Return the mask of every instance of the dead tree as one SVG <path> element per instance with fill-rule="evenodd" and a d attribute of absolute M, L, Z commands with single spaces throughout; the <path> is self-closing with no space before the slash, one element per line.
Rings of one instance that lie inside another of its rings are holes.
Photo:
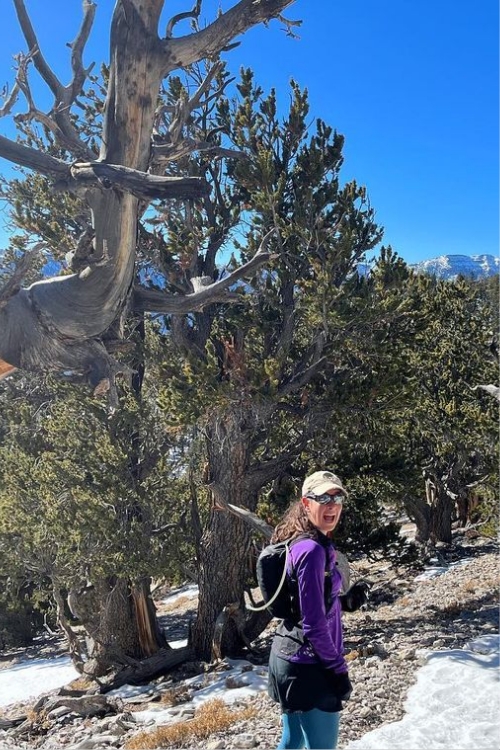
<path fill-rule="evenodd" d="M 150 312 L 180 315 L 204 309 L 208 304 L 230 300 L 233 282 L 252 273 L 270 257 L 267 246 L 270 235 L 264 236 L 258 252 L 249 261 L 220 280 L 191 279 L 192 290 L 175 294 L 145 287 L 136 279 L 140 219 L 153 199 L 193 201 L 206 196 L 210 188 L 204 180 L 194 177 L 170 177 L 167 170 L 171 162 L 196 152 L 218 149 L 220 158 L 227 155 L 225 148 L 189 138 L 183 125 L 211 81 L 204 81 L 190 100 L 181 102 L 166 122 L 159 102 L 163 83 L 170 73 L 210 58 L 210 77 L 216 74 L 218 53 L 232 46 L 234 38 L 256 24 L 275 18 L 289 24 L 280 14 L 294 0 L 242 0 L 201 30 L 196 23 L 202 8 L 199 0 L 191 11 L 172 17 L 163 31 L 158 28 L 166 0 L 116 0 L 110 31 L 110 63 L 100 142 L 95 150 L 83 139 L 77 126 L 78 100 L 92 69 L 83 65 L 84 48 L 93 26 L 96 4 L 83 0 L 83 23 L 71 47 L 72 80 L 65 86 L 46 62 L 22 0 L 13 0 L 28 52 L 18 57 L 18 78 L 0 110 L 0 115 L 9 115 L 21 94 L 28 104 L 24 118 L 41 124 L 65 159 L 0 136 L 0 157 L 46 177 L 55 191 L 68 191 L 77 196 L 88 209 L 88 225 L 71 252 L 73 274 L 43 279 L 23 288 L 29 258 L 20 261 L 7 282 L 0 286 L 0 379 L 17 368 L 35 372 L 56 372 L 90 384 L 96 394 L 107 393 L 111 404 L 117 405 L 116 375 L 133 373 L 128 364 L 115 359 L 125 319 Z M 153 615 L 145 609 L 147 592 L 136 592 L 127 581 L 99 581 L 99 597 L 103 614 L 94 629 L 96 640 L 102 643 L 113 642 L 135 678 L 158 673 L 173 663 L 171 650 L 143 648 Z M 28 68 L 32 64 L 53 95 L 53 105 L 48 113 L 39 110 L 29 83 Z M 175 37 L 180 20 L 193 19 L 193 32 Z M 130 653 L 150 656 L 141 665 Z M 123 624 L 121 636 L 116 627 L 119 619 Z"/>
<path fill-rule="evenodd" d="M 69 190 L 82 198 L 89 209 L 89 243 L 78 252 L 78 270 L 75 274 L 41 280 L 24 289 L 17 282 L 0 288 L 0 376 L 16 368 L 32 371 L 63 371 L 85 380 L 99 393 L 108 392 L 111 402 L 116 403 L 115 376 L 129 370 L 110 353 L 119 335 L 119 322 L 134 310 L 173 313 L 199 310 L 209 303 L 227 299 L 229 286 L 267 260 L 265 248 L 244 266 L 222 280 L 185 295 L 170 295 L 145 289 L 134 283 L 139 218 L 152 198 L 191 200 L 204 194 L 209 187 L 197 178 L 173 178 L 165 175 L 165 161 L 204 145 L 183 141 L 182 119 L 176 121 L 165 138 L 153 138 L 161 82 L 174 70 L 185 68 L 205 58 L 214 58 L 240 34 L 256 24 L 278 17 L 293 0 L 241 0 L 206 27 L 183 36 L 173 36 L 178 22 L 187 17 L 197 18 L 201 11 L 201 0 L 197 0 L 194 10 L 171 18 L 163 34 L 158 27 L 165 0 L 116 0 L 110 31 L 110 65 L 99 152 L 94 152 L 79 135 L 72 114 L 91 68 L 83 65 L 83 52 L 93 24 L 96 4 L 83 0 L 83 22 L 71 49 L 72 80 L 65 86 L 46 62 L 22 0 L 13 0 L 29 53 L 20 59 L 17 79 L 0 112 L 8 115 L 22 92 L 28 104 L 27 117 L 42 124 L 68 156 L 67 161 L 0 136 L 0 157 L 46 176 L 57 190 Z M 54 96 L 49 114 L 37 108 L 26 70 L 31 62 Z"/>

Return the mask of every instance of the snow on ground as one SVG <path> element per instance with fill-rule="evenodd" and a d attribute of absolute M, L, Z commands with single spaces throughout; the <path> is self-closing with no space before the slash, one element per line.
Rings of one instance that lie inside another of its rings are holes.
<path fill-rule="evenodd" d="M 346 746 L 343 750 L 449 750 L 453 748 L 460 750 L 496 750 L 500 745 L 499 635 L 493 634 L 472 641 L 466 648 L 432 652 L 427 652 L 427 662 L 417 673 L 417 683 L 410 688 L 405 706 L 407 714 L 401 720 L 378 728 Z"/>
<path fill-rule="evenodd" d="M 246 660 L 225 659 L 228 668 L 224 671 L 202 674 L 185 680 L 184 684 L 189 694 L 192 698 L 187 705 L 190 709 L 196 709 L 206 701 L 215 698 L 223 700 L 229 704 L 249 698 L 267 689 L 267 669 L 264 665 L 256 667 Z M 179 720 L 179 712 L 180 706 L 170 707 L 160 704 L 151 704 L 148 708 L 142 711 L 134 711 L 134 717 L 137 722 L 152 723 L 156 725 L 167 725 Z M 125 686 L 107 694 L 124 698 L 148 692 L 148 687 L 144 686 L 133 687 Z"/>
<path fill-rule="evenodd" d="M 425 581 L 445 573 L 449 570 L 458 567 L 469 564 L 470 561 L 466 559 L 453 562 L 443 565 L 439 565 L 437 558 L 430 559 L 431 564 L 420 574 L 413 580 L 418 581 Z"/>
<path fill-rule="evenodd" d="M 171 591 L 164 599 L 160 600 L 159 605 L 164 604 L 171 605 L 180 599 L 191 598 L 197 598 L 198 594 L 198 586 L 195 584 L 187 584 Z"/>
<path fill-rule="evenodd" d="M 463 649 L 457 649 L 423 652 L 428 660 L 417 672 L 417 682 L 409 691 L 405 706 L 406 714 L 402 720 L 379 727 L 345 746 L 344 750 L 451 750 L 492 750 L 500 747 L 500 660 L 499 655 L 500 635 L 492 634 L 474 640 Z M 0 706 L 32 699 L 69 682 L 77 676 L 68 657 L 56 657 L 52 659 L 26 659 L 0 672 Z M 248 661 L 226 659 L 228 670 L 200 675 L 185 681 L 185 687 L 193 698 L 187 705 L 191 708 L 198 708 L 205 700 L 217 697 L 230 703 L 250 697 L 266 689 L 267 670 L 264 666 L 252 668 Z M 158 704 L 143 711 L 135 712 L 136 719 L 147 725 L 171 724 L 179 719 L 180 706 L 172 708 Z M 125 686 L 110 693 L 124 698 L 139 694 L 153 693 L 154 687 L 149 685 L 137 687 Z M 436 566 L 423 575 L 429 577 L 444 572 Z M 186 596 L 186 587 L 171 596 Z M 196 596 L 195 587 L 188 587 L 190 595 Z"/>
<path fill-rule="evenodd" d="M 4 706 L 19 702 L 35 699 L 43 694 L 67 684 L 79 676 L 68 655 L 50 658 L 22 660 L 7 669 L 0 670 L 0 706 Z"/>

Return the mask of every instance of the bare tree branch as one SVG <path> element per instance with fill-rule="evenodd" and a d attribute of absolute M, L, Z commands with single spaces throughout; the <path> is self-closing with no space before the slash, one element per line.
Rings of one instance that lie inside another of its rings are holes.
<path fill-rule="evenodd" d="M 278 17 L 283 9 L 292 4 L 295 0 L 241 0 L 236 5 L 221 15 L 213 22 L 203 29 L 181 38 L 172 38 L 164 39 L 162 43 L 164 53 L 163 76 L 179 67 L 186 67 L 202 59 L 216 56 L 224 46 L 231 42 L 235 37 L 257 24 Z"/>
<path fill-rule="evenodd" d="M 192 294 L 181 296 L 168 295 L 156 290 L 148 290 L 136 287 L 134 291 L 133 307 L 135 311 L 180 314 L 200 310 L 207 305 L 215 301 L 227 301 L 238 298 L 228 294 L 227 289 L 240 279 L 247 276 L 274 256 L 266 250 L 267 244 L 277 230 L 273 229 L 265 235 L 257 252 L 252 259 L 234 271 L 226 277 L 214 283 L 207 285 L 202 284 L 200 289 Z"/>
<path fill-rule="evenodd" d="M 155 129 L 158 134 L 158 140 L 152 145 L 152 162 L 162 165 L 165 160 L 175 160 L 195 151 L 202 152 L 207 152 L 218 157 L 241 158 L 247 158 L 246 154 L 232 149 L 222 147 L 210 140 L 197 140 L 184 134 L 184 129 L 192 112 L 199 104 L 202 96 L 207 93 L 214 78 L 223 68 L 223 64 L 219 61 L 209 69 L 207 74 L 203 79 L 194 95 L 190 99 L 184 98 L 180 99 L 174 107 L 168 106 L 161 107 L 156 113 L 156 124 Z M 220 96 L 224 90 L 234 79 L 228 79 L 219 88 L 206 98 L 204 103 L 206 108 L 209 101 Z M 160 133 L 160 123 L 168 113 L 173 113 L 165 135 Z"/>
<path fill-rule="evenodd" d="M 83 4 L 84 18 L 81 27 L 75 40 L 71 46 L 72 51 L 71 60 L 73 75 L 73 80 L 70 85 L 70 101 L 74 101 L 81 91 L 88 75 L 94 66 L 93 62 L 86 70 L 83 65 L 83 50 L 88 40 L 94 19 L 96 9 L 96 5 L 90 0 L 83 0 Z"/>
<path fill-rule="evenodd" d="M 67 175 L 70 166 L 65 162 L 50 155 L 15 142 L 1 135 L 0 136 L 0 157 L 4 158 L 14 163 L 31 169 L 47 176 L 60 176 Z"/>
<path fill-rule="evenodd" d="M 53 117 L 58 129 L 51 128 L 56 136 L 60 136 L 61 144 L 76 155 L 92 158 L 94 156 L 80 137 L 69 116 L 70 106 L 76 96 L 80 92 L 88 72 L 84 70 L 82 63 L 82 52 L 89 35 L 95 12 L 95 5 L 87 0 L 83 1 L 84 19 L 76 40 L 73 46 L 72 63 L 74 78 L 68 87 L 63 86 L 46 61 L 40 49 L 38 40 L 25 7 L 24 0 L 14 0 L 17 16 L 35 66 L 41 76 L 51 90 L 54 96 Z M 29 97 L 30 111 L 40 116 L 40 112 Z"/>
<path fill-rule="evenodd" d="M 172 17 L 168 23 L 165 36 L 167 39 L 171 38 L 174 26 L 181 21 L 190 18 L 197 19 L 201 11 L 202 0 L 196 0 L 195 5 L 191 11 L 180 13 Z"/>
<path fill-rule="evenodd" d="M 291 377 L 281 384 L 278 389 L 278 393 L 280 398 L 291 394 L 306 385 L 317 370 L 324 363 L 325 359 L 323 355 L 323 351 L 325 343 L 325 334 L 319 334 L 313 346 L 309 349 L 303 359 L 297 364 Z"/>
<path fill-rule="evenodd" d="M 235 149 L 225 148 L 208 141 L 199 141 L 185 136 L 178 144 L 155 144 L 152 148 L 153 157 L 154 161 L 162 165 L 166 162 L 178 160 L 189 154 L 196 152 L 201 152 L 206 153 L 216 158 L 248 159 L 248 155 Z"/>
<path fill-rule="evenodd" d="M 289 466 L 297 457 L 304 448 L 308 439 L 308 433 L 306 429 L 290 446 L 287 451 L 268 460 L 256 463 L 249 468 L 246 479 L 248 487 L 257 491 L 266 484 L 273 480 L 282 472 L 286 471 Z"/>
<path fill-rule="evenodd" d="M 154 198 L 161 197 L 194 198 L 199 197 L 208 192 L 208 185 L 196 177 L 187 178 L 165 177 L 153 175 L 119 165 L 107 164 L 96 161 L 75 163 L 71 165 L 61 160 L 27 146 L 20 144 L 0 135 L 0 156 L 12 162 L 48 176 L 57 178 L 55 189 L 77 191 L 82 187 L 118 188 L 140 197 Z"/>
<path fill-rule="evenodd" d="M 106 189 L 114 187 L 121 189 L 142 198 L 197 198 L 207 193 L 210 187 L 202 179 L 195 177 L 162 177 L 119 165 L 105 164 L 101 162 L 92 162 L 90 163 L 75 163 L 70 169 L 70 174 L 77 186 L 87 185 L 91 187 L 100 185 Z M 67 182 L 66 188 L 71 190 L 71 183 Z"/>
<path fill-rule="evenodd" d="M 232 513 L 246 522 L 254 529 L 263 535 L 268 540 L 270 539 L 275 528 L 269 524 L 254 513 L 246 508 L 245 508 L 228 503 L 226 508 Z"/>
<path fill-rule="evenodd" d="M 0 109 L 0 118 L 8 114 L 13 106 L 19 94 L 20 88 L 18 81 L 16 81 L 13 86 L 10 94 L 6 95 L 5 101 L 3 105 Z"/>
<path fill-rule="evenodd" d="M 64 94 L 64 88 L 47 63 L 40 50 L 38 40 L 25 7 L 24 0 L 13 0 L 20 26 L 31 54 L 33 60 L 38 71 L 53 93 L 56 100 L 62 101 Z"/>
<path fill-rule="evenodd" d="M 472 390 L 480 389 L 485 391 L 495 398 L 500 401 L 500 387 L 496 385 L 492 384 L 486 385 L 477 385 L 471 388 Z"/>

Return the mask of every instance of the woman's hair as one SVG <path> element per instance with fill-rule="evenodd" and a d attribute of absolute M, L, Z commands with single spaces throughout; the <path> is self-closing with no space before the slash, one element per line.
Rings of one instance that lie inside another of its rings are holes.
<path fill-rule="evenodd" d="M 300 500 L 293 503 L 286 512 L 282 519 L 277 525 L 271 538 L 271 544 L 289 539 L 305 533 L 314 538 L 318 537 L 318 530 L 310 521 L 303 504 Z"/>

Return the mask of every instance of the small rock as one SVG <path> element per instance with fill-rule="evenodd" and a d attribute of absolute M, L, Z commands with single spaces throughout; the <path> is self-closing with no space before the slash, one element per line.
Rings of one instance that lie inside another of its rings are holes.
<path fill-rule="evenodd" d="M 229 676 L 225 681 L 225 685 L 227 689 L 234 689 L 239 688 L 245 686 L 245 682 L 240 678 L 242 677 L 233 676 Z"/>
<path fill-rule="evenodd" d="M 53 709 L 47 714 L 48 718 L 56 720 L 70 713 L 71 713 L 71 709 L 66 706 L 60 706 Z"/>
<path fill-rule="evenodd" d="M 368 706 L 363 706 L 357 713 L 358 716 L 362 718 L 367 718 L 371 713 L 371 708 Z"/>
<path fill-rule="evenodd" d="M 409 649 L 405 649 L 400 652 L 397 654 L 397 658 L 401 660 L 410 661 L 415 660 L 416 656 L 416 650 L 413 648 Z"/>
<path fill-rule="evenodd" d="M 255 736 L 248 734 L 240 735 L 235 739 L 235 748 L 244 750 L 243 749 L 256 747 L 257 743 Z"/>

